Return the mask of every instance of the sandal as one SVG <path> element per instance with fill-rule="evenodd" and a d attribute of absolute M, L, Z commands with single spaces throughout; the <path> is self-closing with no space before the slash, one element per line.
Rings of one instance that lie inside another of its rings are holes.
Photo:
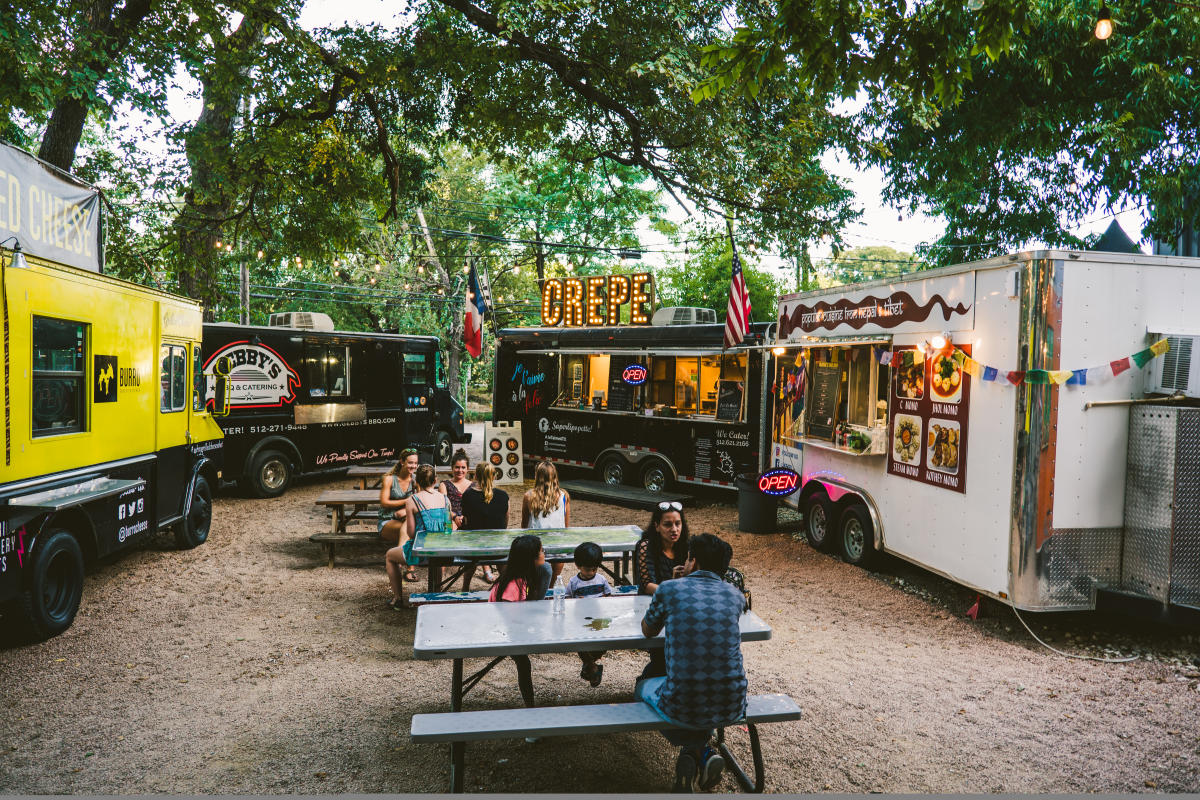
<path fill-rule="evenodd" d="M 394 611 L 400 611 L 409 607 L 407 601 L 402 597 L 400 598 L 395 598 L 387 602 L 387 607 Z"/>
<path fill-rule="evenodd" d="M 409 567 L 405 573 L 404 578 L 405 581 L 414 582 L 418 580 L 418 578 L 413 568 Z"/>

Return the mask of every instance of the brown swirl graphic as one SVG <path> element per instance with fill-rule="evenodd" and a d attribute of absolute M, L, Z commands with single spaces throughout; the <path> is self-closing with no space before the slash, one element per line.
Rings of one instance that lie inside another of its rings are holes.
<path fill-rule="evenodd" d="M 779 336 L 784 337 L 796 330 L 810 332 L 823 328 L 831 331 L 844 324 L 858 331 L 867 324 L 874 324 L 884 328 L 892 328 L 906 322 L 924 322 L 939 305 L 946 322 L 955 314 L 966 314 L 971 308 L 960 303 L 952 307 L 940 294 L 932 296 L 928 303 L 919 306 L 908 292 L 899 291 L 885 298 L 870 296 L 856 302 L 843 298 L 831 304 L 820 300 L 813 306 L 798 305 L 790 314 L 781 314 L 779 321 Z"/>

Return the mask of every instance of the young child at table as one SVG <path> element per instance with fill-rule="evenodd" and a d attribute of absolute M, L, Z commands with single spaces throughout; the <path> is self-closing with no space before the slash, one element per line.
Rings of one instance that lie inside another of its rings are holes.
<path fill-rule="evenodd" d="M 601 546 L 592 542 L 583 542 L 574 550 L 574 561 L 579 573 L 571 578 L 567 587 L 567 596 L 574 598 L 612 595 L 613 591 L 606 577 L 598 571 L 604 555 Z M 597 687 L 601 682 L 604 666 L 597 661 L 605 655 L 606 651 L 578 652 L 583 664 L 580 677 L 588 681 L 592 687 Z"/>
<path fill-rule="evenodd" d="M 511 544 L 507 562 L 499 578 L 490 591 L 489 602 L 517 602 L 540 599 L 544 592 L 542 571 L 545 566 L 545 554 L 540 539 L 536 536 L 527 534 L 516 537 Z M 511 655 L 517 667 L 519 689 L 526 707 L 533 707 L 534 701 L 530 659 L 525 655 Z"/>

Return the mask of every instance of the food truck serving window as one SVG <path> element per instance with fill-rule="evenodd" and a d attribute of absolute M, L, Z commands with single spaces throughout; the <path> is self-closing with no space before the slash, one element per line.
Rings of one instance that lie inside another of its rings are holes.
<path fill-rule="evenodd" d="M 310 397 L 344 397 L 349 395 L 349 359 L 348 346 L 327 346 L 306 344 L 304 358 L 305 378 Z"/>
<path fill-rule="evenodd" d="M 843 343 L 789 350 L 778 358 L 773 390 L 776 411 L 773 426 L 773 442 L 794 447 L 805 439 L 819 439 L 860 451 L 883 452 L 872 445 L 886 429 L 890 368 L 879 362 L 872 344 Z"/>
<path fill-rule="evenodd" d="M 87 324 L 35 316 L 32 326 L 33 362 L 32 389 L 32 435 L 38 437 L 85 430 L 84 406 L 85 388 L 85 353 L 87 338 Z"/>

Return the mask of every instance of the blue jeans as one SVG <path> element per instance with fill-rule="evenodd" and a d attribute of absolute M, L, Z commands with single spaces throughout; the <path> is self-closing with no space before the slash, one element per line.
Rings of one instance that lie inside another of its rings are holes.
<path fill-rule="evenodd" d="M 707 745 L 713 734 L 713 729 L 699 729 L 684 725 L 672 719 L 663 712 L 659 704 L 659 696 L 666 676 L 640 679 L 635 686 L 635 694 L 636 698 L 650 705 L 661 718 L 678 727 L 660 731 L 671 745 L 699 751 Z"/>

